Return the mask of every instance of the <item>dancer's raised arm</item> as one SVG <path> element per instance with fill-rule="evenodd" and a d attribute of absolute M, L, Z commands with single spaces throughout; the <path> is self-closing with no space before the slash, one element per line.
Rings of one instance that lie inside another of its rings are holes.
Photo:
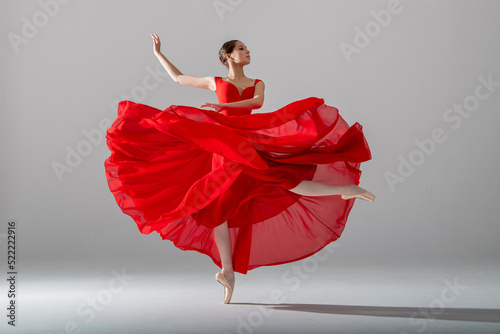
<path fill-rule="evenodd" d="M 185 75 L 170 62 L 161 52 L 161 44 L 160 39 L 157 34 L 152 34 L 153 41 L 154 53 L 162 65 L 174 81 L 181 84 L 200 88 L 212 90 L 214 91 L 216 89 L 214 79 L 214 77 L 197 77 L 189 75 Z"/>

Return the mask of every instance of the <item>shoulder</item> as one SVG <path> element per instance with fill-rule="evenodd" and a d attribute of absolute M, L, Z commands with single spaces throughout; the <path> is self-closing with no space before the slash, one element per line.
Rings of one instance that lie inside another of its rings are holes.
<path fill-rule="evenodd" d="M 260 85 L 264 86 L 264 81 L 260 79 L 254 79 L 254 85 Z"/>
<path fill-rule="evenodd" d="M 255 80 L 254 85 L 256 89 L 264 89 L 265 87 L 264 81 L 263 81 L 259 79 L 253 79 Z"/>

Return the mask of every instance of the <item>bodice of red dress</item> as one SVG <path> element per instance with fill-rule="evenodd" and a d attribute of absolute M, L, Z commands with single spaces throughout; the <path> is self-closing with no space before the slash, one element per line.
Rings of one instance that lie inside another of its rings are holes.
<path fill-rule="evenodd" d="M 227 81 L 220 77 L 215 77 L 216 90 L 215 91 L 218 99 L 218 103 L 222 104 L 227 103 L 236 102 L 253 98 L 256 84 L 262 80 L 254 79 L 254 85 L 247 87 L 240 93 L 239 89 L 231 82 Z M 221 113 L 228 116 L 240 116 L 247 115 L 251 114 L 251 109 L 238 109 L 232 108 L 230 109 L 221 109 Z"/>
<path fill-rule="evenodd" d="M 215 91 L 218 101 L 221 104 L 241 101 L 253 98 L 256 84 L 262 80 L 254 79 L 254 85 L 244 88 L 242 92 L 240 93 L 239 89 L 232 83 L 223 79 L 222 77 L 215 77 L 216 90 Z M 239 116 L 250 115 L 253 109 L 237 108 L 230 108 L 226 109 L 222 108 L 219 113 L 229 116 Z M 214 153 L 212 159 L 212 170 L 215 170 L 223 165 L 225 160 L 224 157 L 218 154 Z"/>

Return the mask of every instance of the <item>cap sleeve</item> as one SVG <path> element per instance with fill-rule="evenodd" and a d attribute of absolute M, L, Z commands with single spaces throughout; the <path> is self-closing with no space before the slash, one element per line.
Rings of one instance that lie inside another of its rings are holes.
<path fill-rule="evenodd" d="M 216 88 L 216 91 L 222 78 L 219 76 L 214 76 L 214 80 Z"/>

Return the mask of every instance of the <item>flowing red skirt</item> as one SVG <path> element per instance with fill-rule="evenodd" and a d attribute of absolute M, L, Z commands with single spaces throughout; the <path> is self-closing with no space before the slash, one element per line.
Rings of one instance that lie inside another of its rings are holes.
<path fill-rule="evenodd" d="M 221 267 L 221 261 L 213 236 L 213 228 L 227 221 L 233 250 L 233 266 L 235 271 L 244 274 L 257 267 L 282 264 L 307 258 L 341 236 L 354 200 L 343 200 L 338 196 L 302 196 L 288 191 L 305 179 L 333 185 L 359 184 L 361 162 L 371 159 L 371 154 L 360 124 L 356 123 L 349 127 L 334 107 L 326 105 L 322 99 L 312 97 L 294 102 L 274 112 L 239 116 L 228 116 L 214 111 L 185 106 L 171 106 L 163 111 L 149 106 L 128 101 L 120 101 L 118 116 L 107 132 L 107 143 L 111 153 L 104 163 L 109 187 L 122 211 L 134 219 L 141 233 L 148 234 L 155 231 L 183 250 L 194 250 L 209 256 L 217 266 Z"/>

